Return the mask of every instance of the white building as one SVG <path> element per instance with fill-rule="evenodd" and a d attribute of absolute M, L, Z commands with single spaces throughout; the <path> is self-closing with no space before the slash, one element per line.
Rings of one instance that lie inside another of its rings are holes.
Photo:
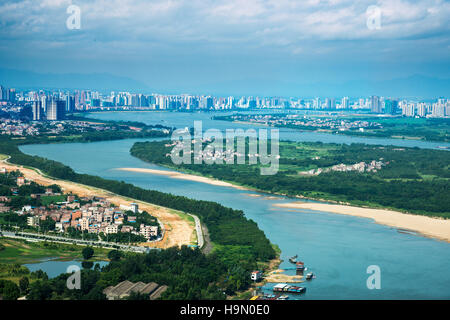
<path fill-rule="evenodd" d="M 112 225 L 108 225 L 105 229 L 105 234 L 111 234 L 118 233 L 118 225 L 114 224 L 110 224 Z"/>

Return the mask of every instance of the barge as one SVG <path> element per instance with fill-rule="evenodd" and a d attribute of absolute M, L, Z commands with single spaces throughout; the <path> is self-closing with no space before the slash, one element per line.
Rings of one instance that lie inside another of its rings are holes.
<path fill-rule="evenodd" d="M 278 284 L 273 287 L 273 291 L 276 292 L 291 293 L 298 294 L 305 293 L 306 289 L 305 287 L 296 286 L 292 286 L 287 284 Z"/>

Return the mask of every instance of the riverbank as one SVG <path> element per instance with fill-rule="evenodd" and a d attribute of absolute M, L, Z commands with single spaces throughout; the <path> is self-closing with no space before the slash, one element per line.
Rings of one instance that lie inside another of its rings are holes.
<path fill-rule="evenodd" d="M 60 186 L 65 193 L 73 193 L 83 197 L 95 196 L 102 197 L 114 204 L 119 205 L 130 206 L 133 202 L 138 204 L 140 209 L 148 212 L 157 218 L 163 225 L 165 232 L 164 237 L 161 241 L 155 242 L 142 243 L 141 245 L 146 247 L 167 248 L 174 246 L 190 245 L 192 240 L 192 236 L 195 231 L 195 227 L 185 218 L 184 214 L 179 211 L 151 204 L 115 194 L 111 192 L 101 189 L 83 185 L 69 181 L 51 178 L 42 174 L 39 170 L 24 167 L 11 164 L 3 160 L 0 166 L 6 168 L 8 171 L 13 170 L 17 170 L 21 171 L 25 178 L 34 181 L 39 184 L 46 186 L 56 184 Z"/>
<path fill-rule="evenodd" d="M 328 203 L 300 202 L 283 204 L 275 204 L 272 206 L 294 209 L 305 209 L 357 216 L 371 219 L 380 224 L 391 226 L 396 228 L 410 230 L 421 234 L 427 237 L 435 238 L 450 242 L 450 220 L 399 212 L 391 210 L 359 207 L 347 205 Z M 227 182 L 205 177 L 173 171 L 139 168 L 119 168 L 116 170 L 154 174 L 165 175 L 173 178 L 182 179 L 204 183 L 221 186 L 231 187 L 242 190 L 257 191 Z M 257 197 L 261 196 L 257 194 L 248 194 L 248 196 Z M 328 201 L 321 199 L 313 199 L 311 200 Z M 269 197 L 274 201 L 277 197 Z"/>
<path fill-rule="evenodd" d="M 242 190 L 249 190 L 249 189 L 230 183 L 210 178 L 202 176 L 189 174 L 173 171 L 159 170 L 155 169 L 139 168 L 117 168 L 116 170 L 133 172 L 144 173 L 163 175 L 168 176 L 172 178 L 188 180 L 198 182 L 205 183 L 218 186 L 231 187 L 236 188 Z"/>
<path fill-rule="evenodd" d="M 279 203 L 272 205 L 275 207 L 295 209 L 303 209 L 355 216 L 373 219 L 377 223 L 416 232 L 428 237 L 435 238 L 449 242 L 450 242 L 450 220 L 446 219 L 433 218 L 420 215 L 416 215 L 394 211 L 383 209 L 379 209 L 356 207 L 347 205 L 307 202 L 293 202 L 291 203 Z"/>

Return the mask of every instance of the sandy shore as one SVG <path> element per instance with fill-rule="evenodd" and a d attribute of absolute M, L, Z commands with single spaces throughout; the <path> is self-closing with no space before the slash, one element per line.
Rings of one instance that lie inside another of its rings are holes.
<path fill-rule="evenodd" d="M 303 277 L 302 275 L 289 275 L 282 273 L 286 270 L 278 269 L 273 271 L 272 271 L 264 278 L 265 282 L 272 283 L 299 283 L 304 282 Z"/>
<path fill-rule="evenodd" d="M 444 240 L 450 243 L 450 219 L 431 218 L 426 216 L 409 214 L 389 210 L 379 209 L 364 208 L 345 205 L 330 204 L 324 203 L 302 202 L 294 202 L 290 203 L 285 203 L 273 204 L 277 207 L 296 209 L 305 209 L 342 214 L 374 219 L 377 223 L 417 232 L 425 236 Z"/>
<path fill-rule="evenodd" d="M 117 168 L 116 170 L 144 173 L 163 175 L 168 176 L 172 178 L 181 179 L 205 183 L 218 186 L 231 187 L 243 190 L 247 190 L 246 188 L 242 187 L 226 182 L 210 178 L 194 175 L 188 174 L 172 171 L 161 170 L 142 168 Z"/>
<path fill-rule="evenodd" d="M 121 205 L 129 206 L 134 202 L 139 204 L 139 208 L 148 212 L 159 219 L 164 226 L 166 231 L 162 241 L 142 244 L 146 246 L 164 248 L 175 246 L 187 245 L 191 244 L 192 239 L 195 228 L 193 224 L 178 214 L 174 210 L 129 198 L 112 193 L 105 190 L 83 185 L 68 181 L 49 178 L 42 175 L 36 171 L 7 163 L 1 161 L 0 167 L 5 167 L 8 171 L 13 170 L 19 170 L 28 179 L 34 181 L 39 184 L 46 185 L 57 184 L 62 188 L 65 193 L 71 192 L 80 196 L 97 196 L 105 198 L 112 203 L 118 206 Z"/>

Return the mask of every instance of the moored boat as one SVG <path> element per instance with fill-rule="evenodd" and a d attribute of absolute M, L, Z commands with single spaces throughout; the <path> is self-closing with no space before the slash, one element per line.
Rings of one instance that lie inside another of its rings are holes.
<path fill-rule="evenodd" d="M 273 287 L 273 291 L 276 292 L 294 293 L 297 294 L 303 293 L 307 290 L 305 289 L 307 288 L 298 286 L 293 286 L 286 284 L 281 283 L 279 284 L 278 284 Z"/>
<path fill-rule="evenodd" d="M 297 262 L 296 260 L 298 256 L 299 255 L 295 255 L 295 256 L 289 258 L 289 261 L 294 264 Z"/>
<path fill-rule="evenodd" d="M 311 271 L 310 273 L 306 274 L 306 280 L 310 280 L 316 277 L 314 275 Z"/>

